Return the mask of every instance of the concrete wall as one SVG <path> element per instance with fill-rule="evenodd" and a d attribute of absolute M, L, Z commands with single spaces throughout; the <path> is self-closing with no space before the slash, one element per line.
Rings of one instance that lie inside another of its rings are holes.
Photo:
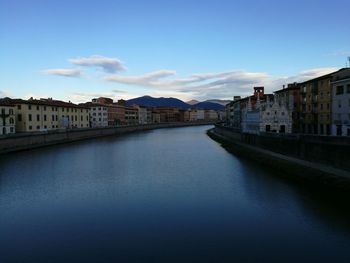
<path fill-rule="evenodd" d="M 345 170 L 350 171 L 350 138 L 344 137 L 323 136 L 303 135 L 289 135 L 285 134 L 263 133 L 259 135 L 240 133 L 239 130 L 226 127 L 216 126 L 215 128 L 215 132 L 228 138 L 234 140 L 275 152 L 309 161 L 328 165 Z"/>
<path fill-rule="evenodd" d="M 161 128 L 165 128 L 200 125 L 213 124 L 209 122 L 198 122 L 194 123 L 172 123 L 156 124 L 142 125 L 128 126 L 113 128 L 78 129 L 66 131 L 66 130 L 51 132 L 26 133 L 10 135 L 5 137 L 0 138 L 0 154 L 5 153 L 22 150 L 29 149 L 51 145 L 70 142 L 92 138 L 107 136 L 124 134 L 139 131 L 155 129 Z"/>

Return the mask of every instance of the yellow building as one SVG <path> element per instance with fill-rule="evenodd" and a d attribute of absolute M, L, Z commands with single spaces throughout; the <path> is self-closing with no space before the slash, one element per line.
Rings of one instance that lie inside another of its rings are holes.
<path fill-rule="evenodd" d="M 325 75 L 321 76 L 317 78 L 306 81 L 300 84 L 301 104 L 301 116 L 300 120 L 301 132 L 303 133 L 319 135 L 330 135 L 331 133 L 332 115 L 331 117 L 332 105 L 332 86 L 331 82 L 334 76 L 340 74 L 344 74 L 350 71 L 350 68 L 343 68 L 335 72 Z"/>
<path fill-rule="evenodd" d="M 16 122 L 16 128 L 17 132 L 25 132 L 40 131 L 60 129 L 88 128 L 90 127 L 89 108 L 77 105 L 70 102 L 66 102 L 55 100 L 51 98 L 37 100 L 32 98 L 28 100 L 16 99 L 11 99 L 11 104 L 15 106 Z"/>

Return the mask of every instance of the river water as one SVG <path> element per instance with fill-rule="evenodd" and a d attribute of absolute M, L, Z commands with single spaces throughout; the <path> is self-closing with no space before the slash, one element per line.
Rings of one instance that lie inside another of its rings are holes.
<path fill-rule="evenodd" d="M 272 172 L 249 161 L 235 157 L 207 136 L 205 132 L 210 126 L 162 129 L 116 137 L 103 138 L 9 154 L 0 158 L 0 262 L 311 262 L 350 262 L 350 197 L 323 191 L 317 191 L 280 179 L 278 171 Z"/>

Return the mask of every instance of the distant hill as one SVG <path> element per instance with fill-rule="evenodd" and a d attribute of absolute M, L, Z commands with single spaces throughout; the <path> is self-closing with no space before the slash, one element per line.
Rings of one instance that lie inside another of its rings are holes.
<path fill-rule="evenodd" d="M 232 101 L 228 100 L 222 100 L 216 99 L 212 99 L 210 100 L 206 100 L 206 102 L 208 102 L 220 104 L 224 106 L 230 102 Z"/>
<path fill-rule="evenodd" d="M 174 98 L 166 98 L 162 97 L 160 98 L 156 98 L 149 96 L 144 96 L 140 97 L 128 100 L 127 103 L 128 106 L 135 105 L 140 105 L 150 107 L 175 107 L 183 109 L 187 109 L 190 108 L 190 105 L 178 99 Z"/>
<path fill-rule="evenodd" d="M 219 110 L 223 110 L 225 107 L 223 105 L 216 103 L 209 102 L 205 101 L 206 102 L 201 102 L 193 105 L 191 106 L 197 109 L 204 109 Z"/>
<path fill-rule="evenodd" d="M 190 105 L 194 105 L 199 103 L 199 101 L 195 100 L 192 100 L 185 102 Z"/>
<path fill-rule="evenodd" d="M 144 96 L 136 98 L 128 100 L 127 99 L 126 105 L 129 106 L 136 105 L 140 105 L 148 107 L 176 107 L 182 109 L 190 109 L 188 108 L 202 109 L 223 110 L 224 106 L 220 104 L 216 103 L 208 102 L 202 102 L 196 103 L 192 105 L 184 102 L 181 100 L 174 98 L 166 98 L 162 97 L 160 98 L 156 98 L 149 96 Z"/>

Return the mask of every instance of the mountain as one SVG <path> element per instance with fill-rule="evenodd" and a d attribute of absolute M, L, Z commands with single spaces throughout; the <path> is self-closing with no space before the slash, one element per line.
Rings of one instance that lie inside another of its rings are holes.
<path fill-rule="evenodd" d="M 190 108 L 190 105 L 178 99 L 174 98 L 166 98 L 162 97 L 160 98 L 156 98 L 149 96 L 143 96 L 137 98 L 131 99 L 127 101 L 127 106 L 136 105 L 140 105 L 150 107 L 175 107 L 183 109 L 187 109 Z"/>
<path fill-rule="evenodd" d="M 216 103 L 209 102 L 205 101 L 206 102 L 201 102 L 193 105 L 191 106 L 197 109 L 202 109 L 219 110 L 224 110 L 225 107 L 223 105 Z"/>
<path fill-rule="evenodd" d="M 192 100 L 185 102 L 190 105 L 194 105 L 199 103 L 199 101 L 195 100 Z"/>
<path fill-rule="evenodd" d="M 206 102 L 208 102 L 220 104 L 224 106 L 230 102 L 232 101 L 228 100 L 222 100 L 216 99 L 212 99 L 210 100 L 206 100 Z"/>
<path fill-rule="evenodd" d="M 143 96 L 141 97 L 136 98 L 128 100 L 127 100 L 126 104 L 127 106 L 138 105 L 149 107 L 176 107 L 182 109 L 190 109 L 188 108 L 202 109 L 223 110 L 224 106 L 220 104 L 216 103 L 208 102 L 198 102 L 192 105 L 188 103 L 186 103 L 181 100 L 174 98 L 166 98 L 162 97 L 160 98 L 156 98 L 149 96 Z"/>

